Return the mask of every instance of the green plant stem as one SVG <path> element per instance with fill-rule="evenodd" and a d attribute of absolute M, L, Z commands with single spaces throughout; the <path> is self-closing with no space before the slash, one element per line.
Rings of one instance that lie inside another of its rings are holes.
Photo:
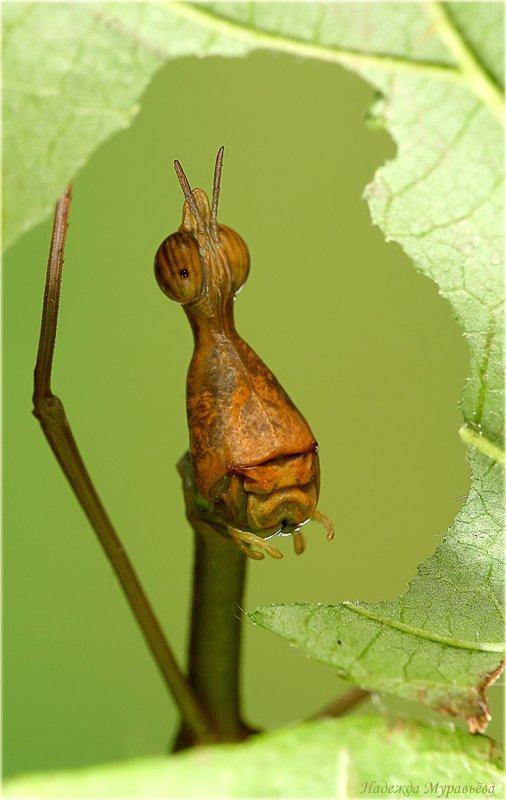
<path fill-rule="evenodd" d="M 195 551 L 193 599 L 188 671 L 190 683 L 204 708 L 213 727 L 222 741 L 235 741 L 245 738 L 245 730 L 240 718 L 239 672 L 241 609 L 245 578 L 246 558 L 237 547 L 210 527 L 199 526 L 195 531 Z"/>
<path fill-rule="evenodd" d="M 213 520 L 212 513 L 200 496 L 194 482 L 189 457 L 187 453 L 178 465 L 183 481 L 187 515 L 194 530 L 195 553 L 191 624 L 188 660 L 188 673 L 190 684 L 203 708 L 215 734 L 221 742 L 242 741 L 253 731 L 240 718 L 240 659 L 242 606 L 246 571 L 246 557 L 229 538 L 221 533 L 219 523 Z M 174 749 L 181 749 L 192 744 L 184 730 L 184 725 Z"/>
<path fill-rule="evenodd" d="M 92 526 L 118 578 L 123 591 L 167 686 L 173 696 L 188 727 L 192 732 L 196 741 L 207 742 L 214 739 L 204 712 L 177 663 L 122 544 L 110 521 L 92 482 L 80 454 L 60 399 L 53 394 L 51 388 L 51 375 L 57 323 L 65 244 L 71 200 L 70 186 L 57 203 L 47 271 L 39 346 L 35 370 L 34 391 L 34 413 L 61 467 Z"/>

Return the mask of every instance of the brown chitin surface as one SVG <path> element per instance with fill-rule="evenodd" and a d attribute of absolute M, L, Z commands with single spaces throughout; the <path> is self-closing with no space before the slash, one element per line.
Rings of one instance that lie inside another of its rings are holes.
<path fill-rule="evenodd" d="M 246 244 L 235 231 L 217 222 L 216 214 L 222 154 L 220 149 L 216 163 L 212 206 L 203 190 L 191 189 L 178 161 L 175 166 L 186 199 L 180 229 L 162 242 L 155 257 L 155 274 L 162 291 L 182 305 L 192 327 L 195 346 L 187 381 L 187 409 L 190 437 L 190 458 L 196 484 L 202 496 L 213 503 L 241 549 L 253 558 L 263 558 L 263 553 L 252 552 L 250 546 L 254 544 L 274 558 L 282 558 L 282 552 L 263 541 L 282 530 L 293 535 L 296 553 L 304 551 L 304 540 L 297 528 L 311 518 L 324 521 L 329 539 L 334 535 L 331 524 L 317 509 L 319 486 L 319 463 L 316 441 L 307 423 L 269 369 L 236 331 L 233 316 L 234 298 L 248 276 L 250 259 Z"/>
<path fill-rule="evenodd" d="M 232 313 L 232 302 L 227 302 L 222 319 L 192 321 L 196 337 L 196 348 L 189 368 L 187 388 L 187 406 L 190 435 L 190 447 L 197 485 L 203 496 L 212 500 L 210 493 L 214 485 L 225 475 L 241 473 L 248 475 L 247 469 L 283 456 L 315 452 L 316 441 L 307 423 L 269 369 L 235 330 Z M 250 478 L 250 491 L 262 491 L 262 475 L 252 471 Z M 273 487 L 272 478 L 263 490 L 267 494 Z"/>

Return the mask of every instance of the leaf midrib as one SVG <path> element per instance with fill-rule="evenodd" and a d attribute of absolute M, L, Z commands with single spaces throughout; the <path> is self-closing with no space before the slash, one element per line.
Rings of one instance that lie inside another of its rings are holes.
<path fill-rule="evenodd" d="M 484 436 L 480 430 L 473 429 L 469 424 L 465 423 L 459 430 L 459 434 L 462 441 L 466 444 L 474 447 L 478 450 L 483 453 L 493 461 L 504 466 L 505 460 L 505 455 L 503 450 Z"/>
<path fill-rule="evenodd" d="M 455 648 L 474 651 L 496 653 L 502 653 L 505 647 L 503 643 L 497 643 L 473 642 L 446 637 L 433 632 L 392 619 L 384 618 L 365 608 L 350 601 L 343 601 L 341 606 L 351 611 L 367 618 L 376 623 L 416 637 Z"/>
<path fill-rule="evenodd" d="M 190 21 L 215 30 L 219 33 L 251 42 L 257 46 L 352 67 L 369 67 L 386 70 L 395 70 L 433 78 L 461 85 L 476 95 L 500 123 L 504 123 L 504 100 L 501 88 L 484 68 L 440 3 L 428 2 L 423 4 L 444 44 L 456 62 L 455 66 L 426 61 L 416 61 L 398 56 L 387 56 L 379 54 L 366 54 L 359 51 L 310 43 L 299 38 L 260 30 L 223 16 L 205 7 L 175 0 L 150 0 L 154 4 Z"/>

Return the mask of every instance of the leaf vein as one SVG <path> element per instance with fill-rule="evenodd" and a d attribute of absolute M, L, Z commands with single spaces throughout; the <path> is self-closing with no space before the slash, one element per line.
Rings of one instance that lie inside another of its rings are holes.
<path fill-rule="evenodd" d="M 459 649 L 470 650 L 482 652 L 492 652 L 502 653 L 504 649 L 504 643 L 494 643 L 470 642 L 441 636 L 435 633 L 391 619 L 384 618 L 365 608 L 357 605 L 349 601 L 343 601 L 342 606 L 351 611 L 365 617 L 378 624 L 383 625 L 407 634 Z"/>

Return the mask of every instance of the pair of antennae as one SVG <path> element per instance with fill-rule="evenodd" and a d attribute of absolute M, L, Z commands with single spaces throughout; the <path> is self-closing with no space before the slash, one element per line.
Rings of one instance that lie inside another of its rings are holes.
<path fill-rule="evenodd" d="M 216 159 L 214 171 L 212 204 L 211 207 L 211 228 L 215 234 L 217 231 L 217 214 L 224 150 L 224 146 L 221 146 L 218 151 Z M 198 227 L 204 229 L 204 223 L 197 207 L 189 182 L 179 160 L 174 160 L 174 167 L 180 184 L 186 200 L 191 211 L 197 222 Z"/>

